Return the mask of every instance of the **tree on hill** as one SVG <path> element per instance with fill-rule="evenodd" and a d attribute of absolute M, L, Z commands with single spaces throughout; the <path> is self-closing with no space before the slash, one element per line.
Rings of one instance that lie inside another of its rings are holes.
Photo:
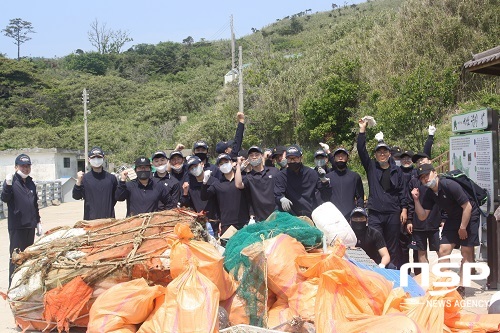
<path fill-rule="evenodd" d="M 130 36 L 128 31 L 106 29 L 106 23 L 100 24 L 96 18 L 91 24 L 91 30 L 88 31 L 88 38 L 92 45 L 96 48 L 98 53 L 102 54 L 119 53 L 125 44 L 134 40 Z"/>
<path fill-rule="evenodd" d="M 20 60 L 20 45 L 32 38 L 27 35 L 34 32 L 31 22 L 25 21 L 20 18 L 16 18 L 10 20 L 6 28 L 2 30 L 5 36 L 15 39 L 13 43 L 17 45 L 18 53 L 17 59 Z"/>

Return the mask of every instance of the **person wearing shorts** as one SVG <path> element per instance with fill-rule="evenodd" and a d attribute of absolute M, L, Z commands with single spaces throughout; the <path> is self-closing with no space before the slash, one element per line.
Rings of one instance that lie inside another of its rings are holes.
<path fill-rule="evenodd" d="M 475 202 L 469 197 L 465 191 L 458 183 L 453 180 L 439 177 L 431 164 L 423 164 L 417 168 L 417 175 L 420 180 L 431 191 L 426 191 L 421 204 L 419 199 L 420 195 L 418 187 L 411 190 L 415 205 L 415 210 L 420 220 L 424 220 L 428 217 L 433 206 L 437 205 L 447 213 L 447 220 L 442 231 L 438 256 L 442 257 L 450 254 L 457 244 L 460 246 L 462 261 L 460 271 L 460 277 L 464 263 L 474 261 L 474 247 L 479 245 L 479 225 L 480 215 L 479 208 Z M 464 287 L 461 286 L 457 289 L 463 296 L 464 292 Z M 445 259 L 440 262 L 450 261 Z"/>

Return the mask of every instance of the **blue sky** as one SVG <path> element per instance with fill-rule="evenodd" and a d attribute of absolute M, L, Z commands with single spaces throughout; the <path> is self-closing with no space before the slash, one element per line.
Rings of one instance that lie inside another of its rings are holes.
<path fill-rule="evenodd" d="M 308 1 L 290 0 L 253 0 L 249 1 L 227 0 L 202 1 L 198 0 L 171 1 L 147 0 L 143 1 L 89 0 L 84 1 L 68 0 L 23 0 L 21 1 L 3 1 L 0 12 L 0 31 L 8 25 L 10 19 L 19 18 L 31 22 L 36 33 L 30 35 L 32 39 L 21 45 L 21 56 L 42 57 L 52 58 L 65 56 L 79 49 L 86 51 L 94 50 L 88 39 L 87 33 L 92 22 L 96 19 L 101 23 L 106 23 L 106 27 L 113 30 L 127 30 L 134 41 L 125 45 L 125 49 L 136 44 L 144 43 L 153 44 L 166 41 L 182 42 L 186 37 L 192 36 L 196 42 L 203 38 L 209 40 L 230 38 L 230 15 L 233 15 L 236 38 L 251 34 L 251 28 L 259 29 L 276 21 L 276 19 L 311 9 L 312 13 L 330 10 L 332 3 L 340 5 L 364 2 L 362 0 L 336 1 L 312 0 Z M 0 52 L 10 58 L 17 58 L 17 49 L 13 39 L 5 36 L 0 34 Z"/>

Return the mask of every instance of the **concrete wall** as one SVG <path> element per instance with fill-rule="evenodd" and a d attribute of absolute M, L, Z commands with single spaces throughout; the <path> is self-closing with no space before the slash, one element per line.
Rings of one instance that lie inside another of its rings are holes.
<path fill-rule="evenodd" d="M 80 152 L 71 150 L 55 148 L 47 149 L 31 148 L 29 149 L 0 151 L 0 180 L 5 179 L 6 174 L 15 172 L 14 163 L 15 165 L 15 159 L 19 154 L 24 153 L 31 157 L 32 164 L 32 170 L 30 176 L 36 181 L 45 181 L 68 177 L 76 177 L 77 171 L 77 156 L 79 156 Z M 64 167 L 64 158 L 69 158 L 69 167 Z"/>

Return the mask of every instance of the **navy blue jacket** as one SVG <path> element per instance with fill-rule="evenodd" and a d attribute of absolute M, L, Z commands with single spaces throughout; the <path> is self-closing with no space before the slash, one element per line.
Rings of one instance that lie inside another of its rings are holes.
<path fill-rule="evenodd" d="M 371 211 L 390 214 L 395 213 L 400 213 L 402 209 L 407 207 L 407 199 L 404 192 L 405 186 L 401 169 L 393 163 L 389 163 L 390 173 L 391 188 L 387 193 L 382 187 L 380 183 L 383 171 L 378 162 L 374 159 L 370 159 L 366 146 L 366 133 L 359 133 L 357 140 L 357 148 L 360 159 L 367 175 L 369 190 L 368 204 L 367 208 Z"/>
<path fill-rule="evenodd" d="M 8 204 L 8 230 L 23 229 L 28 229 L 35 228 L 40 219 L 38 203 L 37 190 L 36 186 L 31 177 L 29 176 L 24 180 L 16 173 L 13 177 L 13 181 L 12 185 L 7 185 L 5 181 L 3 185 L 3 190 L 1 194 L 1 200 Z"/>
<path fill-rule="evenodd" d="M 183 164 L 181 171 L 181 172 L 178 173 L 173 170 L 170 173 L 170 175 L 176 179 L 181 185 L 181 187 L 183 183 L 188 181 L 188 169 L 186 164 Z"/>
<path fill-rule="evenodd" d="M 164 185 L 168 193 L 168 201 L 165 205 L 162 201 L 159 201 L 158 206 L 158 211 L 171 209 L 176 208 L 179 202 L 180 196 L 180 189 L 181 187 L 179 182 L 173 177 L 168 173 L 163 177 L 158 176 L 157 172 L 154 172 L 152 179 L 155 183 L 160 183 Z"/>
<path fill-rule="evenodd" d="M 330 201 L 337 207 L 348 221 L 350 218 L 350 214 L 355 207 L 364 207 L 364 189 L 360 175 L 348 169 L 341 171 L 336 169 L 326 174 L 326 177 L 330 179 L 330 183 L 321 183 L 319 189 L 321 196 L 322 202 Z"/>
<path fill-rule="evenodd" d="M 238 153 L 241 149 L 242 142 L 244 133 L 244 123 L 238 122 L 237 129 L 235 135 L 231 153 L 229 154 L 232 159 L 236 159 L 238 157 Z"/>
<path fill-rule="evenodd" d="M 168 204 L 169 194 L 163 183 L 156 183 L 149 178 L 147 186 L 142 185 L 138 179 L 126 182 L 124 181 L 119 181 L 115 196 L 117 201 L 127 201 L 127 216 L 131 216 L 139 214 L 158 211 L 159 200 L 165 204 Z"/>
<path fill-rule="evenodd" d="M 277 174 L 275 181 L 274 193 L 276 206 L 281 211 L 283 211 L 280 199 L 284 196 L 292 202 L 292 209 L 289 213 L 299 216 L 306 216 L 311 217 L 312 212 L 318 205 L 316 195 L 319 180 L 319 176 L 315 170 L 305 166 L 302 166 L 297 173 L 288 168 L 284 169 Z"/>
<path fill-rule="evenodd" d="M 280 171 L 273 167 L 264 167 L 264 171 L 260 172 L 252 171 L 243 176 L 243 183 L 249 199 L 249 203 L 250 215 L 254 215 L 256 221 L 262 221 L 268 218 L 275 209 L 274 191 L 275 179 L 277 175 Z"/>
<path fill-rule="evenodd" d="M 91 220 L 103 218 L 115 218 L 115 212 L 114 208 L 116 203 L 115 195 L 118 182 L 115 176 L 103 170 L 102 172 L 98 173 L 92 170 L 85 174 L 81 186 L 75 185 L 73 188 L 72 195 L 73 199 L 77 200 L 84 199 L 84 220 Z"/>

